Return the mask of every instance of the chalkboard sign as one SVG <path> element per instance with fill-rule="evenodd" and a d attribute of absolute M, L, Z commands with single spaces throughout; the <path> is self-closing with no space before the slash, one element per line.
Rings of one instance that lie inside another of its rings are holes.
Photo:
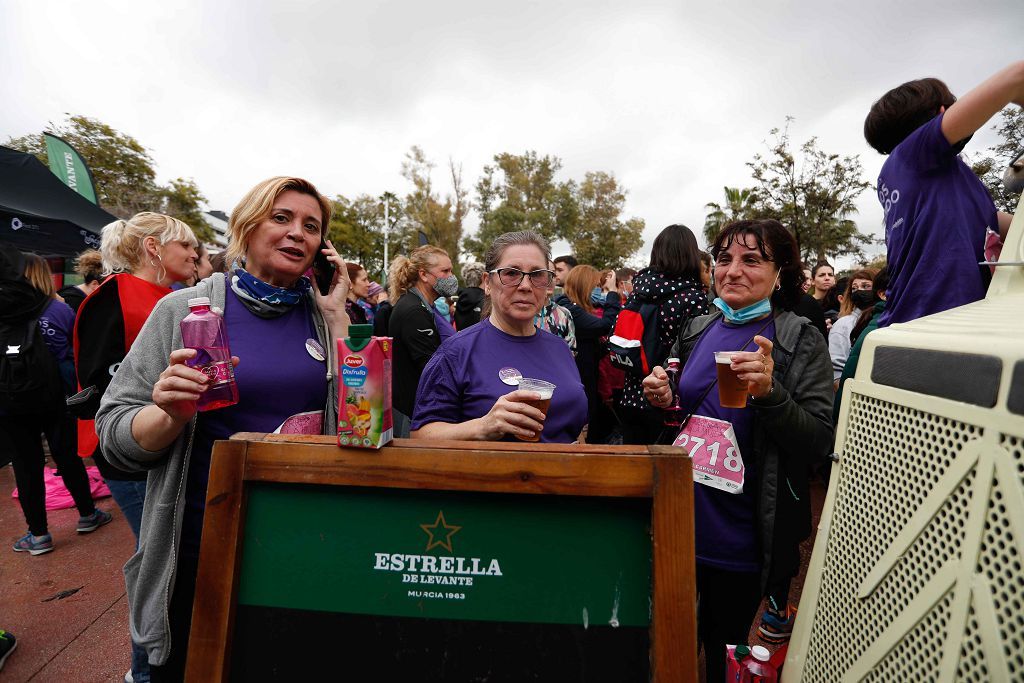
<path fill-rule="evenodd" d="M 189 680 L 357 680 L 490 681 L 687 680 L 696 675 L 690 463 L 676 452 L 633 447 L 596 447 L 403 441 L 380 451 L 352 451 L 307 437 L 291 442 L 259 435 L 244 435 L 214 448 L 188 665 Z"/>

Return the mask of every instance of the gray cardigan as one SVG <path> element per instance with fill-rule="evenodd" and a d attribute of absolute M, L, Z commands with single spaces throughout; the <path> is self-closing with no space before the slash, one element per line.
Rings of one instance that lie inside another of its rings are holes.
<path fill-rule="evenodd" d="M 775 338 L 772 352 L 774 385 L 770 393 L 760 399 L 750 399 L 748 405 L 755 410 L 754 455 L 759 473 L 755 519 L 762 566 L 761 580 L 763 590 L 772 579 L 795 577 L 799 564 L 799 544 L 811 531 L 808 473 L 809 467 L 829 454 L 833 442 L 832 407 L 833 396 L 831 362 L 823 337 L 809 321 L 788 311 L 775 311 Z M 689 320 L 672 349 L 671 356 L 680 358 L 685 377 L 685 365 L 697 341 L 708 327 L 723 316 L 720 312 Z"/>
<path fill-rule="evenodd" d="M 130 628 L 133 640 L 146 649 L 151 664 L 162 665 L 167 661 L 171 647 L 168 614 L 177 565 L 188 468 L 196 422 L 194 417 L 174 442 L 166 449 L 155 453 L 141 448 L 132 435 L 131 424 L 136 413 L 152 402 L 153 386 L 167 365 L 171 351 L 182 348 L 179 323 L 188 313 L 187 299 L 200 296 L 209 296 L 212 306 L 225 308 L 226 278 L 218 272 L 190 288 L 171 293 L 158 302 L 104 394 L 96 419 L 96 426 L 103 452 L 113 465 L 128 471 L 148 471 L 146 498 L 137 551 L 124 566 L 130 612 Z M 328 328 L 310 291 L 314 321 L 320 341 L 328 351 L 327 373 L 329 398 L 324 422 L 326 433 L 336 433 L 337 418 L 334 373 L 335 345 L 329 339 Z"/>

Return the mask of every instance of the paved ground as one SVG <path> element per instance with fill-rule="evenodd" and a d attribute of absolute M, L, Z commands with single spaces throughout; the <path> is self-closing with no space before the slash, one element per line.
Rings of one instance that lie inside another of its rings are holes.
<path fill-rule="evenodd" d="M 130 663 L 126 598 L 121 568 L 133 550 L 135 539 L 112 499 L 100 500 L 98 505 L 114 514 L 114 521 L 90 534 L 76 534 L 77 511 L 73 509 L 48 512 L 49 527 L 55 543 L 55 551 L 35 557 L 10 550 L 10 544 L 24 533 L 25 523 L 17 501 L 9 496 L 15 485 L 11 466 L 0 467 L 0 529 L 4 530 L 0 552 L 0 628 L 13 632 L 18 638 L 18 649 L 6 662 L 0 678 L 5 683 L 34 682 L 86 683 L 122 681 Z M 793 585 L 789 602 L 797 605 L 810 555 L 810 539 L 802 549 L 802 572 Z M 816 528 L 824 497 L 824 486 L 818 482 L 811 489 Z M 751 644 L 757 644 L 756 623 L 751 633 Z M 66 591 L 76 591 L 64 598 L 53 597 Z"/>
<path fill-rule="evenodd" d="M 55 551 L 38 557 L 10 550 L 12 542 L 25 533 L 25 523 L 18 501 L 9 495 L 15 487 L 12 467 L 0 467 L 0 529 L 4 530 L 0 552 L 0 628 L 11 631 L 18 639 L 18 648 L 7 660 L 0 677 L 5 682 L 32 681 L 38 683 L 52 681 L 84 683 L 121 681 L 130 664 L 130 656 L 126 598 L 121 567 L 133 551 L 134 540 L 130 529 L 111 498 L 100 500 L 97 505 L 115 515 L 112 522 L 90 534 L 78 534 L 75 529 L 79 513 L 74 508 L 48 512 L 49 529 L 54 538 Z M 53 598 L 58 594 L 78 589 L 65 598 Z"/>

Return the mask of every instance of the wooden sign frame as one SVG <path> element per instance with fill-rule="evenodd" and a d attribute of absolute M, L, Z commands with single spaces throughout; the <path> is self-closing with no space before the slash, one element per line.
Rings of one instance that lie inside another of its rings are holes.
<path fill-rule="evenodd" d="M 214 443 L 186 672 L 187 681 L 228 681 L 240 569 L 248 484 L 265 482 L 450 491 L 635 498 L 651 500 L 653 614 L 650 630 L 650 679 L 659 683 L 697 680 L 696 602 L 692 478 L 691 462 L 681 449 L 661 446 L 610 446 L 413 440 L 397 439 L 382 450 L 341 449 L 331 436 L 313 437 L 245 433 Z"/>

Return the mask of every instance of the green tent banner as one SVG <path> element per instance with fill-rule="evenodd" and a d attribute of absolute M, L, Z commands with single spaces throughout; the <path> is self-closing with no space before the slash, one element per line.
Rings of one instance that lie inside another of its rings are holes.
<path fill-rule="evenodd" d="M 92 176 L 85 162 L 77 151 L 65 141 L 59 137 L 48 133 L 43 133 L 46 146 L 49 165 L 52 172 L 70 188 L 93 203 L 98 204 Z"/>

